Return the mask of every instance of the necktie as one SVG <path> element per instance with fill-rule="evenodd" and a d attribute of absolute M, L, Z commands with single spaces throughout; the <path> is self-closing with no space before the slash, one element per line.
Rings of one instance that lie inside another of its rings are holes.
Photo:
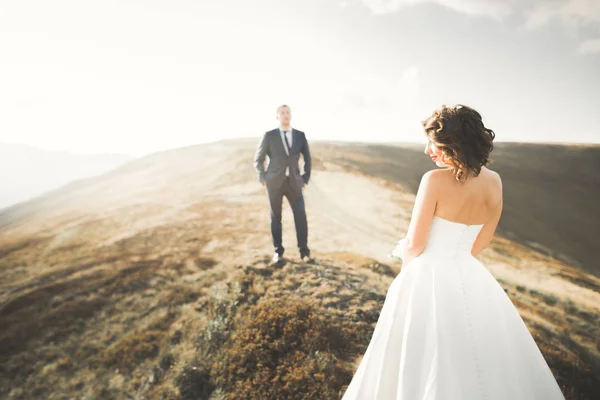
<path fill-rule="evenodd" d="M 288 150 L 288 154 L 290 151 L 290 146 L 288 141 L 287 134 L 290 131 L 284 131 L 283 134 L 284 132 L 284 136 L 285 142 Z"/>
<path fill-rule="evenodd" d="M 286 144 L 288 152 L 288 155 L 290 155 L 291 151 L 289 143 L 287 137 L 287 132 L 289 131 L 285 131 L 283 132 L 284 136 L 285 144 Z M 286 169 L 286 176 L 289 176 L 289 166 L 287 166 Z"/>

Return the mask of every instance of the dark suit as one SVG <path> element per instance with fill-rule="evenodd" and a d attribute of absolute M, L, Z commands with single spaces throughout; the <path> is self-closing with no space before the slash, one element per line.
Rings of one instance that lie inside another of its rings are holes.
<path fill-rule="evenodd" d="M 301 256 L 310 254 L 307 242 L 308 231 L 304 200 L 301 189 L 310 181 L 311 167 L 311 157 L 309 147 L 304 132 L 292 128 L 292 141 L 289 156 L 286 152 L 279 128 L 265 132 L 258 146 L 254 159 L 254 166 L 259 176 L 259 181 L 266 184 L 266 192 L 270 207 L 272 240 L 276 252 L 282 256 L 285 249 L 282 245 L 282 204 L 283 196 L 287 197 L 293 212 L 298 246 Z M 304 163 L 304 174 L 301 175 L 298 164 L 301 153 L 303 155 Z M 264 168 L 265 156 L 269 156 L 269 162 L 266 172 Z M 290 172 L 286 177 L 286 170 Z"/>

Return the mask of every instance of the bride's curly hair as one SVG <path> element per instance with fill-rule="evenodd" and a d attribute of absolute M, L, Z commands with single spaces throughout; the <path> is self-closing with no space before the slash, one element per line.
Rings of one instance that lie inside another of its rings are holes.
<path fill-rule="evenodd" d="M 422 122 L 425 132 L 442 154 L 441 161 L 448 165 L 454 176 L 459 181 L 464 182 L 469 175 L 478 176 L 482 167 L 488 164 L 490 160 L 490 154 L 493 149 L 494 132 L 484 126 L 481 115 L 475 110 L 461 104 L 448 108 L 444 105 L 440 110 L 435 110 L 431 116 Z"/>

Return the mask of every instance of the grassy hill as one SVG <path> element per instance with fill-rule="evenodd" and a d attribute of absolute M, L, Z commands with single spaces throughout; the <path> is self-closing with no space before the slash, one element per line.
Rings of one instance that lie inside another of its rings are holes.
<path fill-rule="evenodd" d="M 290 260 L 278 267 L 268 264 L 271 251 L 266 197 L 251 167 L 256 140 L 237 140 L 173 150 L 142 158 L 104 175 L 69 185 L 0 213 L 0 397 L 16 399 L 85 398 L 194 399 L 339 398 L 367 346 L 388 287 L 400 268 L 386 259 L 387 251 L 407 231 L 416 181 L 431 166 L 418 148 L 314 142 L 315 173 L 305 193 L 309 223 L 309 243 L 319 262 L 303 265 L 294 252 L 295 236 L 289 206 L 284 207 L 284 240 Z M 582 267 L 528 244 L 522 235 L 536 233 L 528 218 L 518 227 L 518 213 L 561 213 L 588 228 L 582 216 L 591 215 L 593 201 L 584 199 L 564 209 L 513 203 L 506 188 L 506 217 L 510 222 L 479 257 L 504 287 L 529 327 L 568 399 L 592 399 L 600 388 L 600 279 L 587 271 L 586 252 L 564 252 Z M 519 179 L 531 183 L 530 191 L 550 190 L 556 182 L 540 183 L 540 178 L 523 167 Z M 559 178 L 573 187 L 585 187 L 590 177 L 573 168 L 570 179 Z M 517 189 L 517 166 L 503 174 L 505 185 Z M 573 195 L 554 187 L 559 204 L 568 204 Z M 552 234 L 534 239 L 550 249 Z M 560 234 L 560 240 L 574 244 L 578 237 Z M 546 214 L 541 220 L 556 224 L 559 219 Z M 500 171 L 502 150 L 500 145 L 495 159 Z M 534 145 L 529 156 L 517 160 L 536 158 Z M 597 199 L 591 187 L 586 196 Z"/>

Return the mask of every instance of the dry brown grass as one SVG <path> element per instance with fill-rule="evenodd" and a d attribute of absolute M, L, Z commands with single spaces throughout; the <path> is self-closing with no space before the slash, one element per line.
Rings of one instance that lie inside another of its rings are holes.
<path fill-rule="evenodd" d="M 261 399 L 268 398 L 303 399 L 321 397 L 327 399 L 339 398 L 353 371 L 355 358 L 362 351 L 376 320 L 383 296 L 374 294 L 381 287 L 352 270 L 326 263 L 311 265 L 289 262 L 280 268 L 259 260 L 233 275 L 226 285 L 216 284 L 213 288 L 210 297 L 200 302 L 200 307 L 208 317 L 204 330 L 197 338 L 196 357 L 173 378 L 178 385 L 181 398 L 193 398 L 208 399 L 211 395 L 226 399 Z M 343 287 L 353 287 L 354 296 L 344 295 Z M 342 293 L 339 297 L 329 288 L 336 288 Z M 290 281 L 294 281 L 295 289 L 289 290 Z M 334 297 L 335 304 L 329 302 Z"/>
<path fill-rule="evenodd" d="M 69 280 L 59 270 L 57 282 L 46 276 L 46 285 L 25 291 L 3 306 L 2 321 L 10 321 L 9 329 L 3 332 L 2 369 L 5 384 L 14 398 L 46 397 L 51 393 L 89 393 L 106 398 L 119 398 L 124 395 L 141 398 L 196 399 L 278 398 L 295 399 L 317 398 L 335 399 L 340 397 L 369 341 L 391 279 L 387 266 L 351 253 L 323 254 L 318 264 L 311 265 L 289 261 L 280 266 L 272 266 L 266 260 L 258 259 L 229 274 L 215 274 L 214 261 L 200 257 L 191 269 L 177 263 L 165 272 L 163 260 L 139 261 L 115 271 L 87 266 L 90 272 Z M 599 334 L 596 313 L 555 295 L 500 280 L 521 312 L 569 400 L 589 398 L 599 384 L 596 376 L 598 348 L 590 348 Z M 186 277 L 202 273 L 205 279 L 186 282 Z"/>
<path fill-rule="evenodd" d="M 500 280 L 500 282 L 521 314 L 561 387 L 567 399 L 584 399 L 593 398 L 600 387 L 600 377 L 597 373 L 600 369 L 600 350 L 597 339 L 600 335 L 600 317 L 597 312 L 574 304 L 569 298 L 565 300 L 553 294 L 532 289 Z"/>
<path fill-rule="evenodd" d="M 0 395 L 18 398 L 46 398 L 51 393 L 91 393 L 109 398 L 120 398 L 122 393 L 135 393 L 146 380 L 144 370 L 156 360 L 162 346 L 168 342 L 167 334 L 182 305 L 194 302 L 201 294 L 202 286 L 184 282 L 179 279 L 192 274 L 206 276 L 205 285 L 216 279 L 223 279 L 223 274 L 211 271 L 216 264 L 212 258 L 198 255 L 197 241 L 197 231 L 191 230 L 185 235 L 180 234 L 181 226 L 163 226 L 157 236 L 145 231 L 96 248 L 68 248 L 64 246 L 38 249 L 41 241 L 36 241 L 33 249 L 11 245 L 0 264 L 7 271 L 12 263 L 22 263 L 45 254 L 47 268 L 31 268 L 17 280 L 3 287 L 0 306 L 0 318 L 3 329 L 0 333 L 1 388 Z M 156 254 L 152 251 L 165 243 L 173 250 L 164 255 Z"/>
<path fill-rule="evenodd" d="M 165 332 L 161 331 L 153 330 L 127 336 L 107 349 L 103 355 L 103 362 L 109 367 L 117 367 L 121 370 L 132 369 L 143 360 L 150 358 L 155 358 L 159 351 L 162 342 L 165 336 Z"/>

